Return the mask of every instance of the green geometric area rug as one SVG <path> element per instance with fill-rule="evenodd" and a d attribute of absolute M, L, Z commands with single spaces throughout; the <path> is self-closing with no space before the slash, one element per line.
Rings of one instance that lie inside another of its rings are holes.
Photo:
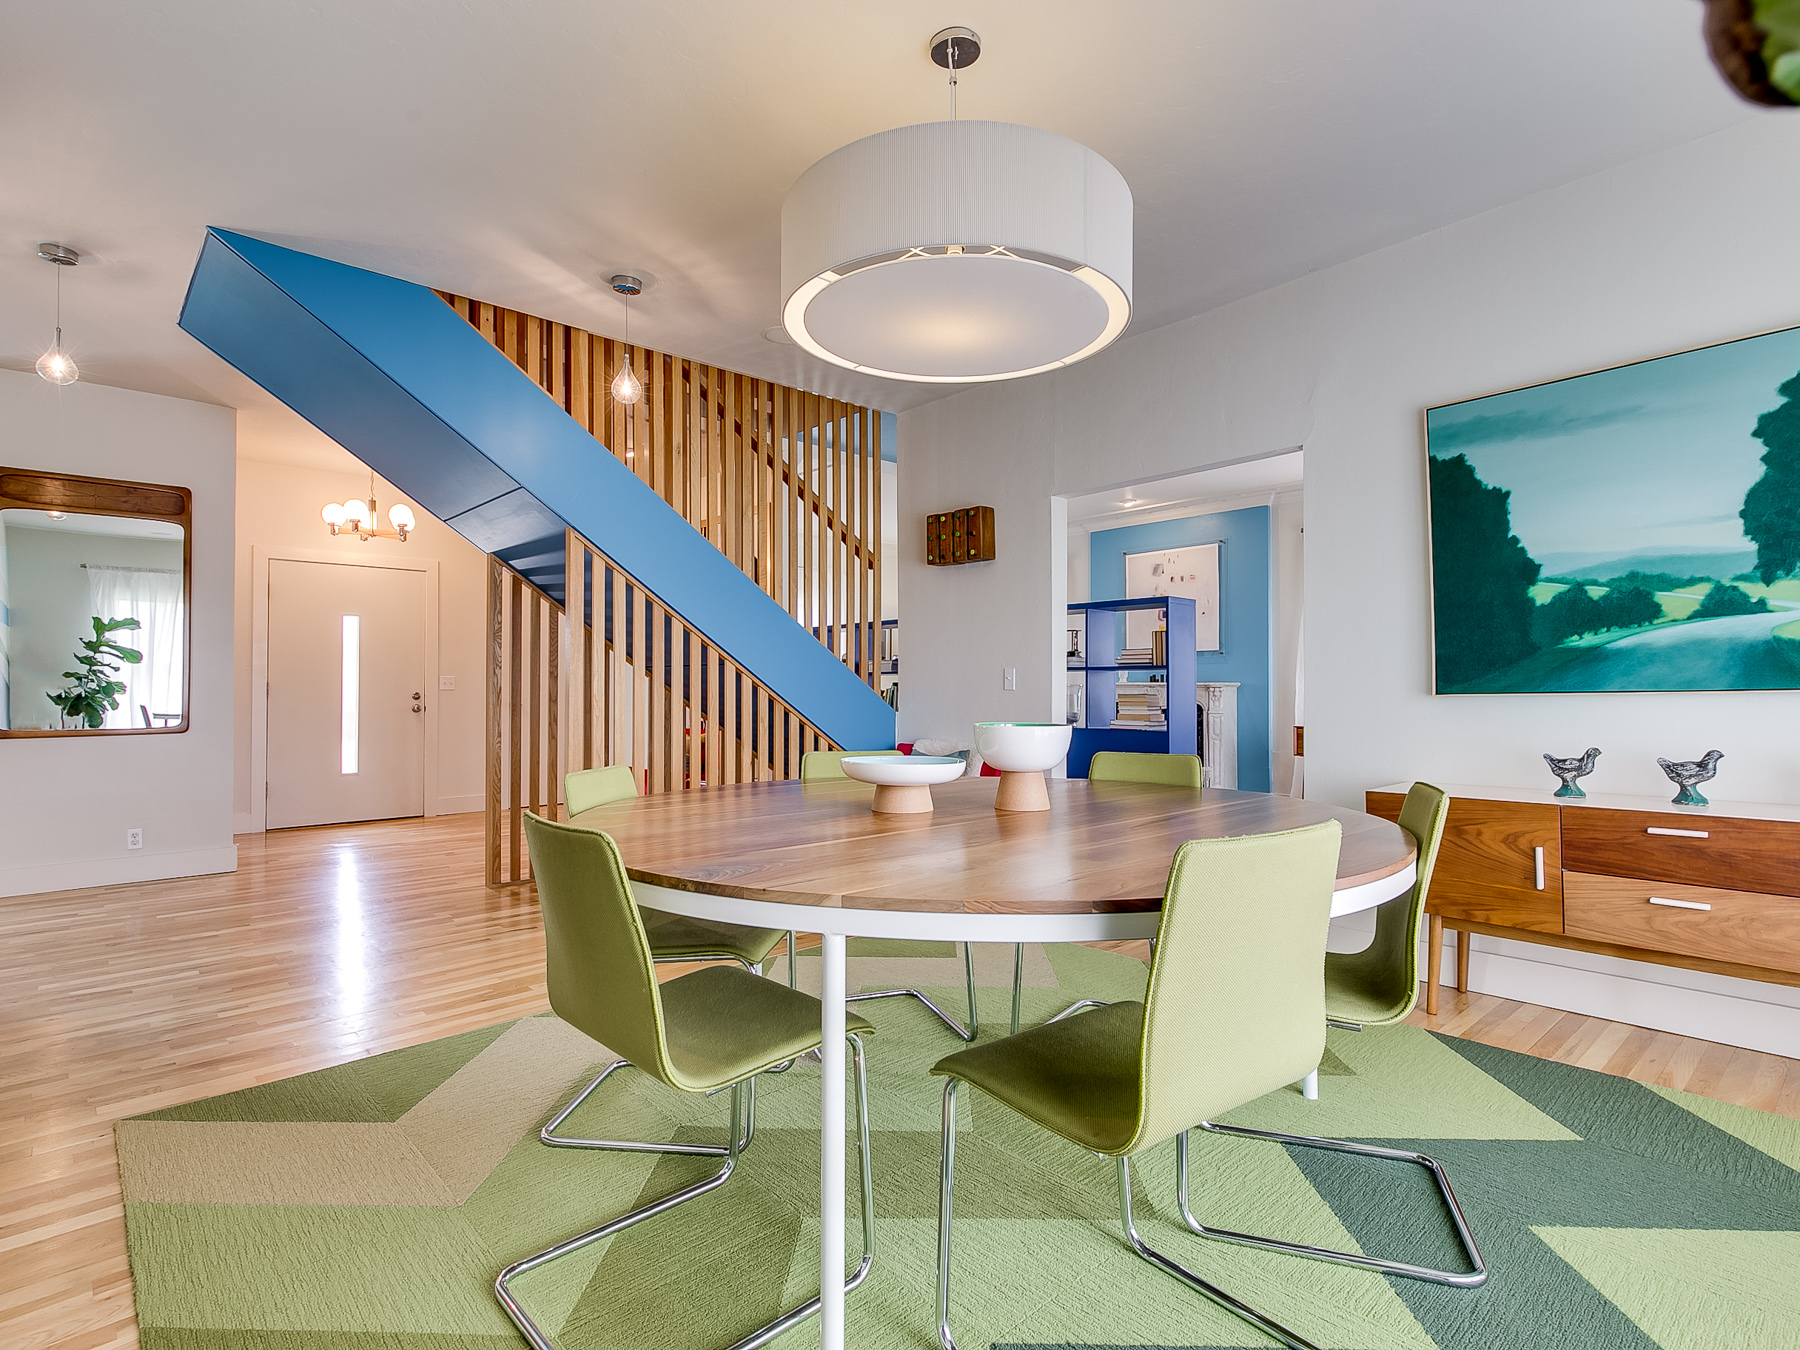
<path fill-rule="evenodd" d="M 1317 1103 L 1284 1089 L 1228 1117 L 1233 1123 L 1418 1148 L 1446 1164 L 1492 1274 L 1485 1287 L 1464 1291 L 1200 1239 L 1178 1225 L 1171 1145 L 1150 1152 L 1135 1171 L 1144 1239 L 1326 1347 L 1474 1350 L 1719 1350 L 1800 1345 L 1800 1122 L 1401 1026 L 1331 1036 Z M 522 1344 L 491 1294 L 501 1266 L 706 1175 L 711 1159 L 547 1149 L 535 1131 L 610 1055 L 545 1014 L 121 1122 L 117 1134 L 138 1318 L 146 1350 L 509 1350 Z M 962 1347 L 1252 1347 L 1268 1341 L 1131 1254 L 1119 1236 L 1113 1164 L 1071 1147 L 973 1092 L 962 1103 L 951 1322 Z M 816 1291 L 818 1066 L 809 1062 L 759 1083 L 757 1136 L 726 1186 L 519 1281 L 524 1299 L 565 1350 L 708 1349 L 728 1343 Z M 875 1268 L 848 1302 L 847 1343 L 859 1350 L 931 1350 L 941 1084 L 925 1071 L 959 1043 L 913 999 L 859 1004 L 879 1029 L 868 1045 L 878 1226 Z M 1424 1169 L 1217 1136 L 1195 1137 L 1193 1207 L 1203 1222 L 1460 1270 L 1458 1250 Z M 625 1070 L 570 1120 L 572 1133 L 721 1142 L 727 1098 L 692 1100 Z M 1083 946 L 1028 948 L 1026 1018 L 1039 1021 L 1078 997 L 1141 997 L 1144 964 Z M 961 963 L 948 944 L 852 943 L 851 987 L 924 986 L 953 1011 L 962 1008 Z M 1012 951 L 978 947 L 984 1038 L 1006 1032 Z M 776 1343 L 797 1350 L 818 1344 L 814 1322 Z M 853 1137 L 847 1241 L 857 1251 Z M 801 957 L 801 983 L 817 985 L 818 960 Z"/>

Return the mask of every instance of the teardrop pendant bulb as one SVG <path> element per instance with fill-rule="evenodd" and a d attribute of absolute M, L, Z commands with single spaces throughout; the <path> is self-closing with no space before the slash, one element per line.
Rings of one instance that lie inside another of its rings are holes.
<path fill-rule="evenodd" d="M 643 394 L 643 387 L 628 358 L 621 365 L 610 386 L 611 396 L 616 403 L 630 405 L 639 401 Z"/>
<path fill-rule="evenodd" d="M 64 386 L 79 380 L 79 368 L 63 347 L 60 327 L 57 327 L 55 343 L 36 361 L 36 369 L 41 377 L 54 384 Z"/>

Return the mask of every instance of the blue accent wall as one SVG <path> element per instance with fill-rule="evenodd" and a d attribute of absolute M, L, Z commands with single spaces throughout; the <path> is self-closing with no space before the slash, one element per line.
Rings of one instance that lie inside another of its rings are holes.
<path fill-rule="evenodd" d="M 1196 654 L 1196 681 L 1236 681 L 1240 683 L 1238 710 L 1238 786 L 1244 790 L 1269 791 L 1271 786 L 1270 696 L 1272 663 L 1270 513 L 1268 507 L 1254 507 L 1092 533 L 1090 549 L 1090 595 L 1096 600 L 1125 598 L 1125 555 L 1221 541 L 1221 652 Z"/>
<path fill-rule="evenodd" d="M 316 426 L 483 551 L 499 555 L 560 599 L 564 522 L 603 550 L 701 633 L 838 744 L 859 749 L 893 746 L 894 710 L 688 523 L 435 294 L 425 287 L 228 232 L 209 230 L 181 313 L 181 327 Z"/>

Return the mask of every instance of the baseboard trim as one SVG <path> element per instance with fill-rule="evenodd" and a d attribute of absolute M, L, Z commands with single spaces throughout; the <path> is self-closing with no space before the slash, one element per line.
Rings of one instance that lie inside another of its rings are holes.
<path fill-rule="evenodd" d="M 437 798 L 430 815 L 447 815 L 480 812 L 485 810 L 485 797 L 480 794 L 442 797 Z"/>
<path fill-rule="evenodd" d="M 1475 992 L 1788 1057 L 1800 1058 L 1800 988 L 1476 934 L 1470 946 L 1469 985 Z M 1351 950 L 1364 944 L 1373 927 L 1371 916 L 1359 915 L 1333 921 L 1334 949 Z M 1447 935 L 1440 956 L 1442 974 L 1454 979 L 1454 939 Z"/>
<path fill-rule="evenodd" d="M 236 844 L 210 849 L 148 854 L 140 857 L 99 859 L 0 869 L 0 897 L 14 897 L 77 889 L 234 872 L 238 865 Z"/>
<path fill-rule="evenodd" d="M 264 821 L 254 813 L 233 814 L 233 835 L 265 833 Z"/>

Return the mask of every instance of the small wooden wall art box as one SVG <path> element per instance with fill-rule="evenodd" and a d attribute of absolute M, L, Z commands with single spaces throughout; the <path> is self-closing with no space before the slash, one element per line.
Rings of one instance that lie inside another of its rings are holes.
<path fill-rule="evenodd" d="M 926 518 L 926 560 L 929 565 L 940 566 L 993 560 L 995 556 L 994 510 L 990 507 L 976 506 L 945 512 L 928 514 Z"/>

